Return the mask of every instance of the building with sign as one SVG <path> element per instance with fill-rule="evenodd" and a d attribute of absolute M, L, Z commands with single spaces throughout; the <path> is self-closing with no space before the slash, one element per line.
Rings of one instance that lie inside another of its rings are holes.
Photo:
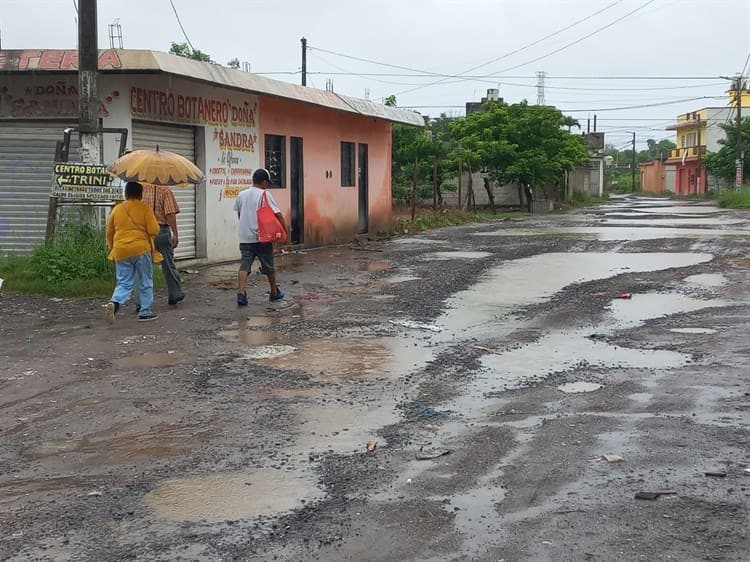
<path fill-rule="evenodd" d="M 677 121 L 669 125 L 666 129 L 675 132 L 676 148 L 670 151 L 665 162 L 664 173 L 664 190 L 682 195 L 704 193 L 708 190 L 716 190 L 724 187 L 719 180 L 708 173 L 701 163 L 706 153 L 718 151 L 721 147 L 720 141 L 726 137 L 721 126 L 732 122 L 735 118 L 738 98 L 744 111 L 750 110 L 750 91 L 743 91 L 739 97 L 735 88 L 729 91 L 729 101 L 726 107 L 708 107 L 678 116 Z"/>
<path fill-rule="evenodd" d="M 391 214 L 391 123 L 424 126 L 420 114 L 341 95 L 272 80 L 249 73 L 153 51 L 133 50 L 109 50 L 100 52 L 98 89 L 102 127 L 128 129 L 127 147 L 134 149 L 158 147 L 181 154 L 196 163 L 206 174 L 206 182 L 196 187 L 173 188 L 182 210 L 177 220 L 181 239 L 176 257 L 217 261 L 237 258 L 236 218 L 231 208 L 239 191 L 251 185 L 252 172 L 260 166 L 271 170 L 274 194 L 291 226 L 291 242 L 313 246 L 387 229 Z M 53 182 L 55 142 L 62 139 L 64 129 L 77 126 L 79 107 L 77 51 L 49 50 L 0 51 L 0 251 L 29 251 L 44 239 L 49 197 Z M 102 139 L 105 164 L 118 157 L 120 135 L 104 134 Z M 73 134 L 68 161 L 77 162 L 77 134 Z"/>

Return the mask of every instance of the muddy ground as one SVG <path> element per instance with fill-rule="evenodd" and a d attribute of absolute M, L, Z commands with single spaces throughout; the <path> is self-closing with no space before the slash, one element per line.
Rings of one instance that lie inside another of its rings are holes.
<path fill-rule="evenodd" d="M 631 198 L 565 215 L 540 216 L 440 230 L 423 235 L 289 254 L 277 260 L 288 303 L 268 306 L 264 278 L 253 276 L 248 309 L 235 307 L 235 264 L 207 267 L 185 274 L 188 297 L 178 308 L 167 308 L 164 294 L 157 296 L 158 321 L 140 325 L 127 305 L 112 328 L 103 323 L 101 303 L 0 294 L 0 559 L 108 561 L 319 560 L 427 561 L 748 560 L 750 487 L 749 259 L 750 215 L 700 203 Z"/>

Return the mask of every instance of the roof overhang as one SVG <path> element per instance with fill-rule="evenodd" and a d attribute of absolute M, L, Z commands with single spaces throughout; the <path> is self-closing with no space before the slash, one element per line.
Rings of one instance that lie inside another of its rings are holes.
<path fill-rule="evenodd" d="M 392 107 L 357 98 L 297 85 L 264 77 L 246 72 L 156 51 L 123 49 L 100 50 L 99 63 L 100 72 L 104 74 L 164 73 L 251 93 L 267 95 L 402 124 L 420 127 L 424 126 L 423 116 L 416 112 Z M 38 72 L 74 72 L 78 70 L 78 52 L 74 50 L 0 50 L 0 74 Z"/>

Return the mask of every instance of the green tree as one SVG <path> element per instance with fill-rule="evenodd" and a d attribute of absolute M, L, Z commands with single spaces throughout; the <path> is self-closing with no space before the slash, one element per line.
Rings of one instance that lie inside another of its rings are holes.
<path fill-rule="evenodd" d="M 726 124 L 727 125 L 720 125 L 726 134 L 725 138 L 718 142 L 723 146 L 716 152 L 707 154 L 704 159 L 704 165 L 713 175 L 727 180 L 732 181 L 736 173 L 736 160 L 737 130 L 735 126 Z M 742 138 L 744 147 L 750 147 L 750 118 L 744 118 L 742 124 Z M 744 161 L 744 169 L 743 171 L 745 179 L 750 177 L 750 158 L 746 157 Z"/>
<path fill-rule="evenodd" d="M 229 61 L 228 61 L 227 65 L 229 68 L 238 69 L 240 68 L 240 63 L 239 59 L 235 57 Z"/>
<path fill-rule="evenodd" d="M 171 42 L 169 53 L 186 58 L 203 62 L 214 63 L 214 62 L 208 54 L 196 49 L 197 50 L 192 49 L 187 43 L 181 43 Z"/>
<path fill-rule="evenodd" d="M 487 169 L 490 179 L 502 183 L 516 183 L 520 189 L 536 187 L 554 185 L 561 189 L 565 172 L 589 161 L 582 137 L 570 133 L 566 128 L 576 126 L 578 122 L 550 106 L 530 106 L 526 101 L 511 105 L 496 103 L 487 104 L 482 111 L 474 113 L 454 123 L 451 130 L 461 158 L 469 164 L 470 170 Z"/>

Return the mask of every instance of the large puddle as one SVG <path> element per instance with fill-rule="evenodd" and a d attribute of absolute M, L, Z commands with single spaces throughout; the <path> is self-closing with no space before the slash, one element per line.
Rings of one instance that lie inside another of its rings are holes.
<path fill-rule="evenodd" d="M 203 521 L 212 523 L 284 514 L 323 497 L 323 493 L 312 478 L 286 471 L 271 469 L 261 469 L 256 471 L 213 474 L 167 480 L 160 484 L 158 488 L 146 496 L 144 501 L 157 517 L 179 521 Z"/>
<path fill-rule="evenodd" d="M 435 323 L 446 329 L 442 334 L 438 334 L 433 338 L 448 340 L 468 335 L 481 336 L 488 332 L 495 334 L 498 329 L 497 322 L 504 316 L 523 306 L 534 304 L 549 298 L 568 285 L 612 277 L 624 273 L 655 271 L 692 266 L 710 261 L 714 257 L 710 254 L 690 253 L 547 253 L 505 263 L 493 269 L 469 289 L 458 293 L 448 301 L 448 309 Z"/>
<path fill-rule="evenodd" d="M 392 355 L 388 347 L 381 342 L 370 339 L 342 339 L 314 339 L 301 341 L 293 352 L 263 360 L 263 363 L 276 368 L 288 370 L 302 370 L 312 375 L 340 377 L 385 377 L 392 367 Z"/>
<path fill-rule="evenodd" d="M 609 227 L 573 227 L 557 229 L 506 229 L 488 232 L 474 233 L 475 236 L 491 237 L 495 236 L 500 237 L 523 236 L 527 237 L 544 236 L 573 236 L 594 239 L 602 241 L 627 241 L 650 240 L 672 238 L 692 238 L 745 237 L 750 236 L 750 230 L 726 229 L 673 228 L 669 227 L 660 228 L 656 227 L 619 227 L 615 226 Z"/>
<path fill-rule="evenodd" d="M 462 259 L 480 259 L 488 257 L 492 255 L 490 252 L 478 251 L 446 251 L 442 252 L 435 252 L 424 254 L 421 258 L 427 261 L 444 261 Z"/>
<path fill-rule="evenodd" d="M 694 225 L 707 226 L 712 226 L 733 225 L 747 222 L 746 220 L 738 219 L 730 219 L 723 217 L 685 217 L 655 218 L 647 216 L 636 217 L 623 219 L 619 218 L 607 218 L 604 224 L 611 225 L 619 225 L 636 226 L 640 225 L 657 226 L 670 226 L 685 227 L 689 228 Z"/>

